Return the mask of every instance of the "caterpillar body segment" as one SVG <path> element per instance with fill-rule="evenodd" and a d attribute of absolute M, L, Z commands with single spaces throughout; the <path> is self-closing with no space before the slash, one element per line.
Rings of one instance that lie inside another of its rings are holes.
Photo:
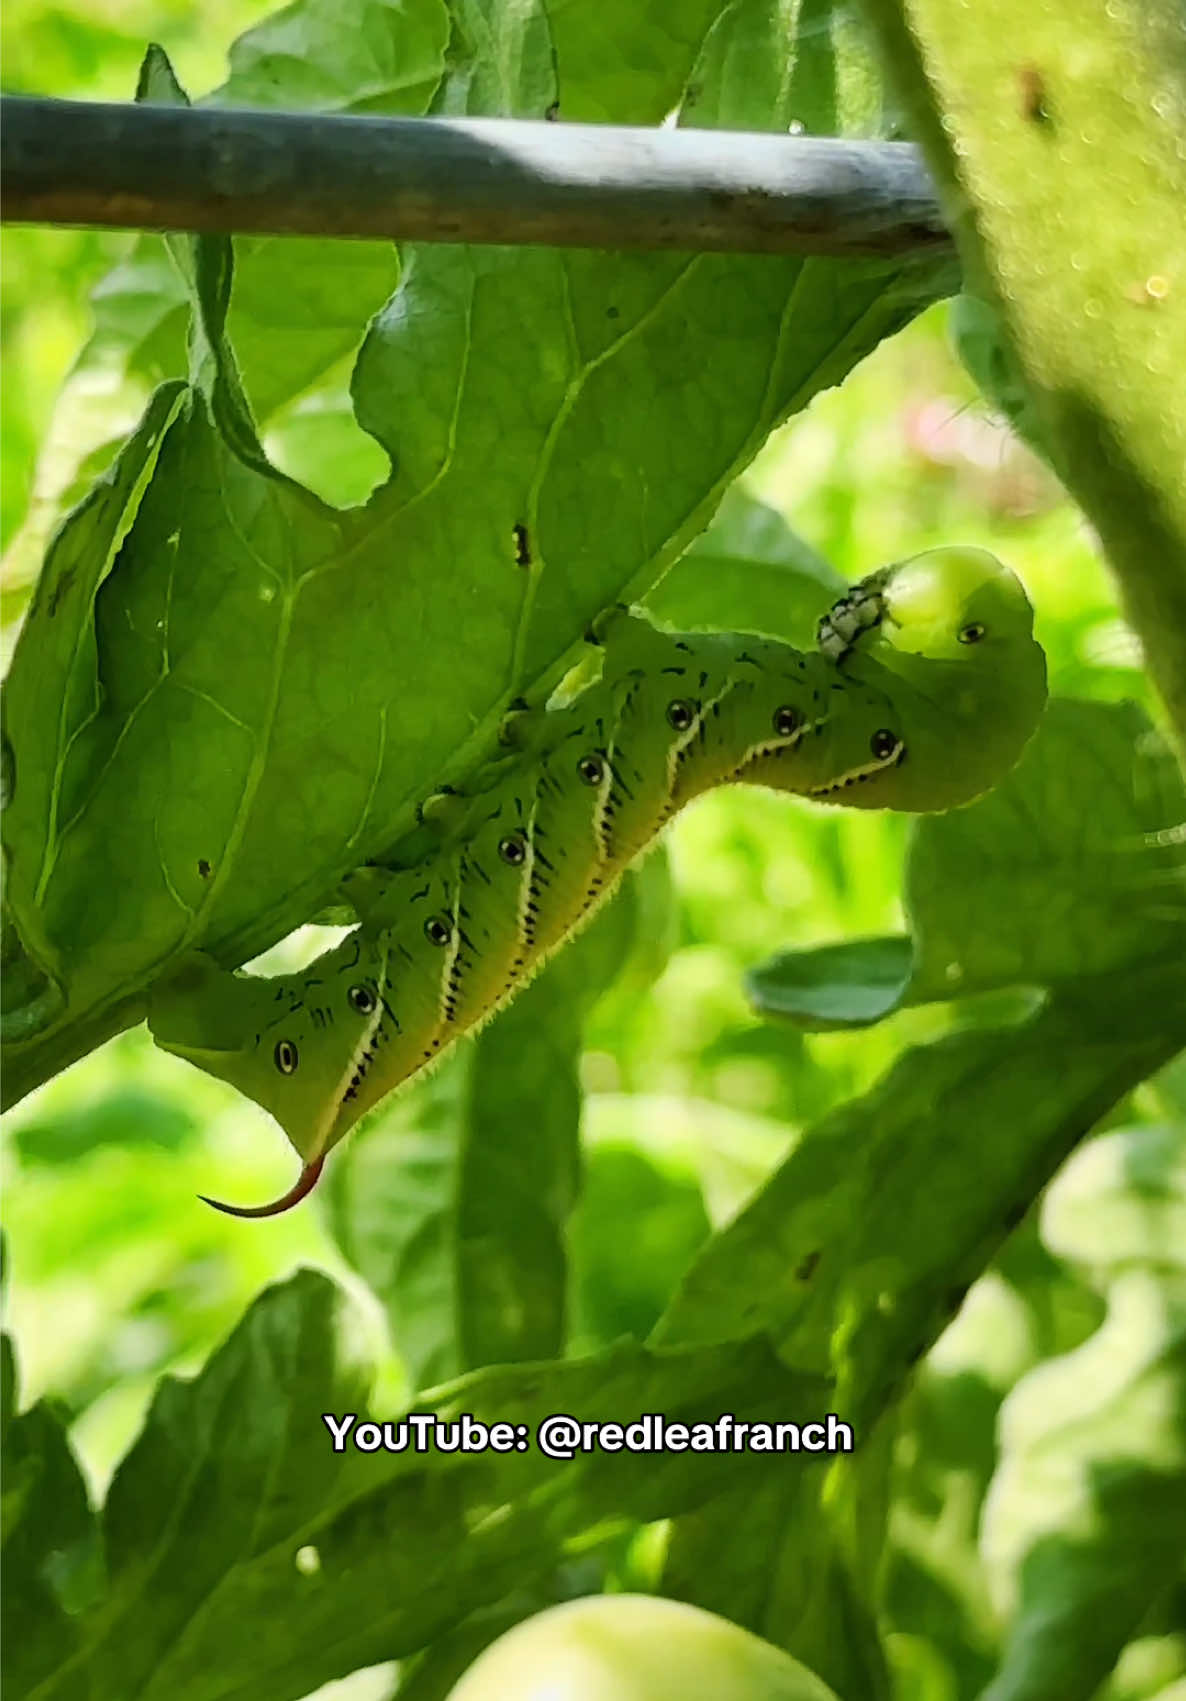
<path fill-rule="evenodd" d="M 1032 611 L 1017 578 L 983 550 L 938 550 L 870 576 L 821 624 L 820 649 L 804 653 L 785 643 L 741 633 L 670 633 L 618 610 L 594 629 L 605 644 L 601 677 L 556 707 L 516 711 L 513 746 L 475 776 L 473 785 L 425 811 L 435 826 L 422 861 L 395 871 L 361 870 L 345 886 L 363 921 L 344 941 L 298 973 L 264 979 L 191 964 L 154 997 L 149 1024 L 157 1043 L 240 1088 L 279 1120 L 303 1161 L 302 1181 L 275 1208 L 286 1208 L 358 1117 L 496 1011 L 583 924 L 670 818 L 695 796 L 725 782 L 758 784 L 828 803 L 919 811 L 955 807 L 987 789 L 1011 767 L 1037 723 L 1045 697 L 1045 660 L 1032 634 Z"/>

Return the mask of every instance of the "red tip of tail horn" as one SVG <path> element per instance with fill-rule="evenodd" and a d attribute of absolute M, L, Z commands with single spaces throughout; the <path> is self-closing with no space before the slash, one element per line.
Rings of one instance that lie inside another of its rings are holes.
<path fill-rule="evenodd" d="M 204 1195 L 198 1195 L 203 1202 L 221 1212 L 235 1217 L 252 1219 L 272 1217 L 288 1211 L 311 1193 L 319 1179 L 325 1160 L 324 1153 L 302 1168 L 296 1182 L 290 1190 L 276 1200 L 261 1206 L 244 1207 L 222 1202 Z"/>

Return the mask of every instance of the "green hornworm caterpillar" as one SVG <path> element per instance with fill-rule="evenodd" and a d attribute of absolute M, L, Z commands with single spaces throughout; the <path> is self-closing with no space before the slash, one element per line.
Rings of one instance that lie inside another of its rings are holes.
<path fill-rule="evenodd" d="M 327 1154 L 361 1115 L 500 1007 L 581 924 L 676 811 L 703 791 L 728 782 L 755 783 L 828 803 L 919 812 L 945 810 L 975 798 L 1008 772 L 1035 728 L 1046 697 L 1045 657 L 1032 634 L 1032 609 L 1016 577 L 984 550 L 949 548 L 925 553 L 864 580 L 822 620 L 815 653 L 744 633 L 669 633 L 626 611 L 612 611 L 592 637 L 603 646 L 602 676 L 561 707 L 513 710 L 503 727 L 512 752 L 482 771 L 463 794 L 438 794 L 423 809 L 436 834 L 429 854 L 412 868 L 359 870 L 345 885 L 362 925 L 301 972 L 269 978 L 228 973 L 200 955 L 154 996 L 149 1023 L 156 1043 L 236 1086 L 272 1112 L 302 1159 L 301 1178 L 284 1198 L 255 1209 L 218 1206 L 241 1216 L 267 1215 L 289 1207 L 313 1187 Z"/>

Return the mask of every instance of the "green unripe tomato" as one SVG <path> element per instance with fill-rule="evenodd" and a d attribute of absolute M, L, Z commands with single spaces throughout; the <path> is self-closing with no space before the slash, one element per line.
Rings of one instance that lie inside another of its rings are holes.
<path fill-rule="evenodd" d="M 610 1594 L 579 1599 L 548 1609 L 516 1626 L 489 1646 L 452 1689 L 447 1701 L 838 1701 L 833 1691 L 791 1656 L 725 1619 L 682 1602 L 648 1595 Z"/>

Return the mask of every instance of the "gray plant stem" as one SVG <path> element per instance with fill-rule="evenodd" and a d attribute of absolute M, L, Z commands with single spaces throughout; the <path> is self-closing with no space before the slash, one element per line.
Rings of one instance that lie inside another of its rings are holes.
<path fill-rule="evenodd" d="M 0 150 L 4 221 L 198 231 L 230 231 L 447 242 L 887 257 L 951 246 L 926 169 L 912 144 L 669 128 L 636 128 L 508 119 L 403 118 L 85 102 L 10 96 L 0 101 Z"/>

